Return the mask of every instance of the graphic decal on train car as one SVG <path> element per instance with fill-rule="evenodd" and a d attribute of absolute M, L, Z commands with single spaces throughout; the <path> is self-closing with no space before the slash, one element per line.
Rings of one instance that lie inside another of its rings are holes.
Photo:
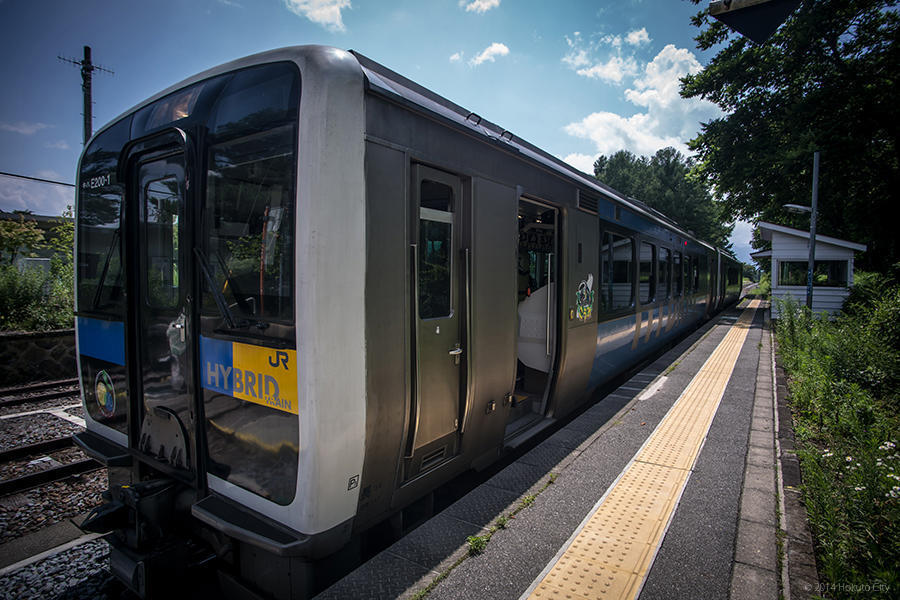
<path fill-rule="evenodd" d="M 116 408 L 116 398 L 115 389 L 111 377 L 105 370 L 100 370 L 95 379 L 95 396 L 97 404 L 103 416 L 109 418 L 114 416 Z"/>
<path fill-rule="evenodd" d="M 201 384 L 203 388 L 229 395 L 233 397 L 293 414 L 298 415 L 296 350 L 275 349 L 200 336 Z"/>
<path fill-rule="evenodd" d="M 589 273 L 586 279 L 580 283 L 576 295 L 576 315 L 579 321 L 584 322 L 591 318 L 593 310 L 595 293 L 593 287 L 594 278 L 592 273 Z"/>

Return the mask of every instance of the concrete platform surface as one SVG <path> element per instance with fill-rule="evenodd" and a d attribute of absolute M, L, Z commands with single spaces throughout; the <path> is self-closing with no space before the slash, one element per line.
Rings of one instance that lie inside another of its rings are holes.
<path fill-rule="evenodd" d="M 718 316 L 479 487 L 320 594 L 318 598 L 414 598 L 445 599 L 470 598 L 515 599 L 527 597 L 530 588 L 617 479 L 728 332 L 741 312 L 734 308 Z M 785 528 L 780 471 L 780 457 L 771 339 L 767 326 L 768 310 L 757 310 L 700 451 L 650 567 L 635 596 L 644 599 L 752 598 L 792 597 L 786 547 L 778 539 L 797 539 L 796 550 L 809 550 L 809 532 L 777 533 Z M 472 555 L 468 541 L 475 535 L 487 542 L 482 553 Z M 810 555 L 798 573 L 808 588 Z M 625 597 L 597 592 L 589 597 Z"/>

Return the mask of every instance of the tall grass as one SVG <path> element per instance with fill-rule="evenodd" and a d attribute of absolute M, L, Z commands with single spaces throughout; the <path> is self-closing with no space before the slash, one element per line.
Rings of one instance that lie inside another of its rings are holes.
<path fill-rule="evenodd" d="M 830 597 L 897 597 L 900 589 L 900 393 L 900 287 L 896 283 L 871 280 L 866 290 L 857 291 L 844 314 L 833 320 L 823 318 L 789 300 L 781 304 L 777 331 L 779 358 L 788 373 L 798 451 L 803 475 L 803 494 L 816 543 L 819 568 Z"/>

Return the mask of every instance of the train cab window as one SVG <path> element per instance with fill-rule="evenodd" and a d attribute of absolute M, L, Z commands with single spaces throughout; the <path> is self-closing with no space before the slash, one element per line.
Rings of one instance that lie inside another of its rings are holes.
<path fill-rule="evenodd" d="M 657 296 L 659 300 L 664 300 L 670 297 L 671 293 L 670 251 L 666 248 L 659 248 L 658 252 L 657 285 Z"/>
<path fill-rule="evenodd" d="M 200 237 L 196 254 L 201 286 L 201 356 L 227 356 L 227 368 L 234 371 L 233 384 L 224 383 L 228 375 L 211 368 L 208 360 L 201 368 L 203 382 L 207 473 L 277 504 L 288 505 L 294 498 L 298 481 L 299 425 L 295 399 L 286 394 L 278 406 L 253 402 L 263 394 L 262 388 L 248 394 L 252 374 L 248 365 L 265 356 L 272 347 L 291 349 L 295 343 L 295 225 L 297 218 L 297 149 L 300 90 L 300 74 L 292 64 L 279 63 L 242 70 L 230 76 L 207 117 L 206 160 L 206 192 L 200 212 Z M 287 385 L 296 375 L 296 363 L 280 362 L 286 371 L 279 385 Z M 245 387 L 238 390 L 238 352 L 244 352 Z M 262 375 L 256 375 L 257 387 L 262 386 Z"/>
<path fill-rule="evenodd" d="M 211 147 L 210 152 L 203 239 L 216 290 L 204 289 L 203 306 L 205 312 L 218 312 L 216 294 L 224 295 L 236 317 L 243 319 L 290 322 L 293 317 L 293 263 L 294 161 L 293 156 L 294 132 L 292 126 L 282 126 L 275 129 L 237 138 Z"/>
<path fill-rule="evenodd" d="M 654 271 L 654 264 L 655 246 L 643 241 L 640 246 L 639 281 L 639 301 L 643 304 L 651 302 L 655 296 L 653 269 Z"/>
<path fill-rule="evenodd" d="M 119 153 L 128 139 L 131 119 L 124 119 L 96 136 L 87 148 L 83 158 L 77 207 L 78 245 L 77 266 L 77 298 L 78 310 L 119 315 L 124 315 L 124 279 L 122 265 L 122 238 L 120 230 L 123 189 L 116 177 L 116 169 Z"/>
<path fill-rule="evenodd" d="M 418 258 L 418 282 L 419 318 L 424 319 L 439 318 L 449 316 L 452 310 L 452 280 L 451 275 L 453 215 L 452 210 L 454 202 L 453 189 L 445 184 L 428 180 L 422 180 L 420 190 L 420 227 Z"/>
<path fill-rule="evenodd" d="M 673 294 L 677 297 L 682 295 L 683 291 L 682 259 L 682 253 L 679 251 L 674 251 L 672 257 L 673 264 L 672 265 L 672 277 L 675 289 Z"/>
<path fill-rule="evenodd" d="M 299 90 L 299 83 L 295 66 L 283 63 L 277 63 L 238 72 L 230 82 L 216 103 L 215 109 L 211 116 L 209 126 L 210 133 L 218 138 L 247 134 L 265 127 L 292 122 L 296 119 Z"/>
<path fill-rule="evenodd" d="M 634 261 L 633 252 L 633 241 L 629 238 L 611 233 L 612 259 L 611 306 L 613 310 L 630 307 L 634 303 L 633 272 Z"/>
<path fill-rule="evenodd" d="M 146 244 L 143 249 L 146 254 L 146 278 L 147 294 L 146 301 L 152 306 L 160 308 L 174 308 L 180 304 L 179 294 L 180 262 L 179 236 L 180 216 L 182 209 L 179 177 L 169 176 L 160 179 L 155 176 L 158 169 L 156 162 L 141 168 L 141 181 L 143 204 L 142 209 L 143 213 L 142 224 L 146 232 Z M 181 171 L 181 166 L 176 163 L 167 166 Z"/>

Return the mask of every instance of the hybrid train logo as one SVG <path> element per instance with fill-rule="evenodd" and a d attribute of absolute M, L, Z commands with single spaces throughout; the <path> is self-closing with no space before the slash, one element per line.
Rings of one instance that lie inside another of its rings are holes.
<path fill-rule="evenodd" d="M 279 350 L 253 345 L 208 338 L 201 336 L 201 387 L 281 411 L 297 414 L 296 350 Z"/>

